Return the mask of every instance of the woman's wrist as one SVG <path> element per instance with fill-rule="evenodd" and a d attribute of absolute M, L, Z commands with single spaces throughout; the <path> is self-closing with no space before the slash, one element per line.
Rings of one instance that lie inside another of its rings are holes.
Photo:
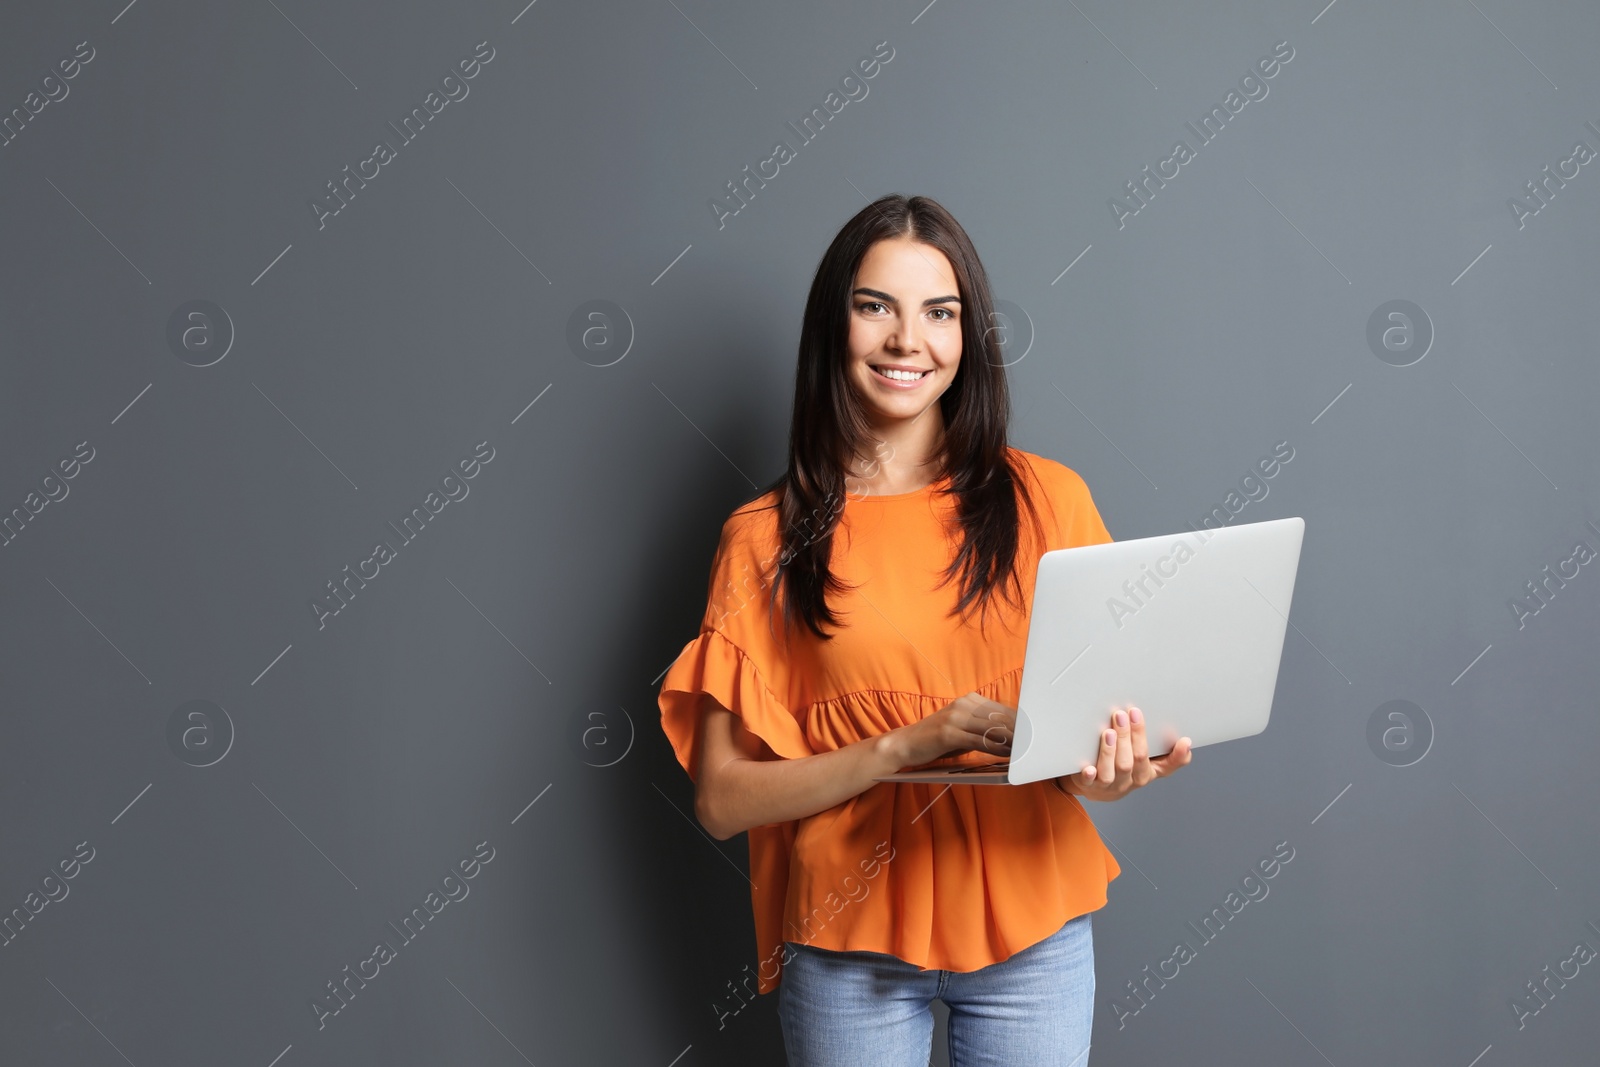
<path fill-rule="evenodd" d="M 898 728 L 870 738 L 870 747 L 876 758 L 886 769 L 886 773 L 896 773 L 908 765 L 903 752 L 903 737 Z"/>

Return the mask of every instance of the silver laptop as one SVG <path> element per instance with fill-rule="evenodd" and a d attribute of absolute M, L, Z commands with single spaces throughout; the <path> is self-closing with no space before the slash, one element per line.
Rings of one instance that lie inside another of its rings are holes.
<path fill-rule="evenodd" d="M 1116 709 L 1137 706 L 1144 715 L 1149 757 L 1168 754 L 1181 736 L 1190 736 L 1194 748 L 1260 733 L 1268 725 L 1303 539 L 1304 519 L 1294 517 L 1046 552 L 1038 568 L 1010 759 L 953 765 L 942 763 L 880 777 L 874 781 L 967 784 L 1023 784 L 1078 772 L 1098 760 L 1100 737 Z"/>

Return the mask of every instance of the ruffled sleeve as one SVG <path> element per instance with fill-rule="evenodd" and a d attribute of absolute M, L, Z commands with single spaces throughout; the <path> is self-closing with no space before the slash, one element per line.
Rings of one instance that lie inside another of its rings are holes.
<path fill-rule="evenodd" d="M 685 772 L 695 778 L 701 693 L 710 694 L 722 706 L 740 717 L 743 726 L 762 740 L 779 757 L 794 758 L 812 754 L 798 718 L 787 704 L 790 690 L 788 658 L 782 650 L 782 621 L 775 610 L 769 615 L 772 574 L 776 572 L 777 539 L 767 545 L 759 512 L 739 511 L 726 521 L 713 561 L 705 611 L 698 636 L 686 644 L 665 675 L 658 698 L 662 725 Z"/>
<path fill-rule="evenodd" d="M 700 693 L 710 694 L 721 706 L 737 714 L 745 728 L 760 737 L 779 757 L 791 758 L 810 754 L 797 719 L 772 691 L 755 661 L 722 631 L 706 630 L 687 644 L 665 676 L 659 698 L 663 727 L 683 768 L 695 779 Z"/>
<path fill-rule="evenodd" d="M 788 658 L 782 648 L 783 621 L 775 610 L 769 617 L 772 579 L 779 549 L 772 512 L 740 510 L 727 520 L 713 560 L 706 609 L 698 636 L 686 644 L 664 677 L 658 698 L 662 726 L 681 765 L 693 780 L 697 767 L 698 728 L 701 694 L 706 693 L 731 712 L 779 758 L 795 758 L 812 755 L 801 724 L 790 704 L 792 689 Z M 748 835 L 753 913 L 758 954 L 757 991 L 764 994 L 777 989 L 783 961 L 783 913 L 797 823 L 793 821 L 750 828 Z"/>

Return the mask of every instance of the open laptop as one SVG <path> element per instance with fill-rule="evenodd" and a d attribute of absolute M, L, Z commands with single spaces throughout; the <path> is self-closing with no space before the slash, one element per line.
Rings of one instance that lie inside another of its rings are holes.
<path fill-rule="evenodd" d="M 1101 734 L 1118 708 L 1139 707 L 1144 716 L 1149 757 L 1170 753 L 1179 738 L 1188 735 L 1195 747 L 1257 734 L 1268 726 L 1306 523 L 1293 517 L 1046 552 L 1038 567 L 1010 759 L 938 764 L 879 777 L 874 781 L 967 784 L 1023 784 L 1077 772 L 1098 761 Z"/>

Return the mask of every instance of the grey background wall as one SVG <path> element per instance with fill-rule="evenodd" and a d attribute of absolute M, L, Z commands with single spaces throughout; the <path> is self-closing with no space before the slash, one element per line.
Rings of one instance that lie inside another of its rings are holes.
<path fill-rule="evenodd" d="M 1573 1064 L 1592 1046 L 1600 920 L 1595 833 L 1600 520 L 1594 421 L 1600 9 L 1581 3 L 940 3 L 749 5 L 719 3 L 177 4 L 11 5 L 0 43 L 0 202 L 5 740 L 0 747 L 0 1061 L 22 1064 L 738 1064 L 782 1062 L 774 996 L 744 1007 L 732 989 L 755 959 L 743 838 L 715 843 L 692 822 L 692 791 L 657 726 L 656 681 L 697 627 L 721 519 L 782 469 L 799 318 L 815 261 L 842 221 L 883 191 L 932 194 L 970 228 L 1005 310 L 1017 443 L 1079 470 L 1118 540 L 1180 530 L 1217 509 L 1232 522 L 1304 515 L 1307 536 L 1271 726 L 1259 737 L 1203 750 L 1179 778 L 1090 811 L 1126 868 L 1098 914 L 1094 1063 Z M 396 928 L 425 902 L 433 917 L 408 939 Z M 1227 920 L 1208 941 L 1195 930 L 1218 907 Z"/>

